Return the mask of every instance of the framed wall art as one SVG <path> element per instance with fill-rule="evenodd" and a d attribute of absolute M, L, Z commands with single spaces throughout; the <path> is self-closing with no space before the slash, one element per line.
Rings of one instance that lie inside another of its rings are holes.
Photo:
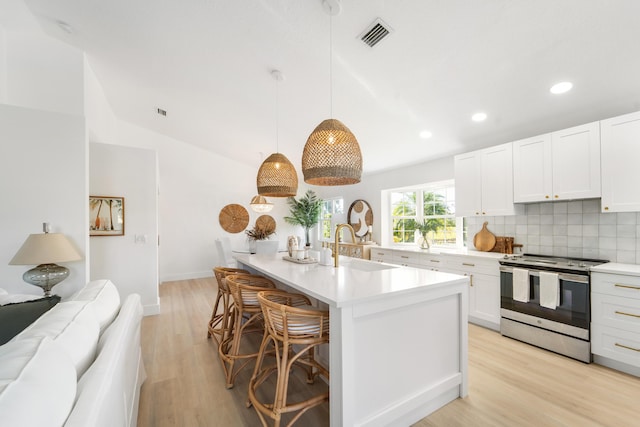
<path fill-rule="evenodd" d="M 89 196 L 89 226 L 90 236 L 123 236 L 125 228 L 124 197 L 98 196 Z"/>

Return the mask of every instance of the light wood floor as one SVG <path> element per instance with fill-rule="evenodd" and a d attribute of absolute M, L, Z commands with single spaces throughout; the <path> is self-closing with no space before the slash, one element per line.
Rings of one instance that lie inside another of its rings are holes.
<path fill-rule="evenodd" d="M 589 365 L 506 338 L 495 332 L 471 325 L 469 329 L 469 397 L 458 399 L 415 424 L 416 427 L 499 426 L 562 426 L 567 427 L 606 426 L 625 427 L 640 426 L 640 379 L 593 364 Z M 254 409 L 245 407 L 247 382 L 251 373 L 248 369 L 239 376 L 233 389 L 227 390 L 224 385 L 222 370 L 213 341 L 206 338 L 206 328 L 216 291 L 215 278 L 166 282 L 160 287 L 161 315 L 144 317 L 142 328 L 143 357 L 148 377 L 142 388 L 138 421 L 139 427 L 156 426 L 204 427 L 229 426 L 260 426 Z M 328 404 L 310 410 L 296 425 L 305 426 L 328 426 Z M 294 397 L 309 395 L 308 386 L 300 380 L 294 387 Z M 324 384 L 315 384 L 315 390 L 321 389 Z"/>

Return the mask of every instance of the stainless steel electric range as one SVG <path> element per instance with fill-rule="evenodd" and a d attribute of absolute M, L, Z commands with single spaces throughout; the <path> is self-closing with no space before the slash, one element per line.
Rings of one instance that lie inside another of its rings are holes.
<path fill-rule="evenodd" d="M 501 334 L 543 348 L 562 354 L 587 363 L 591 363 L 590 338 L 590 268 L 606 262 L 602 260 L 557 257 L 531 254 L 507 255 L 500 261 L 501 309 Z M 550 308 L 541 305 L 540 296 L 540 272 L 550 272 L 556 275 L 559 295 L 557 306 Z M 517 277 L 524 277 L 528 292 L 528 298 L 514 297 L 514 269 L 519 269 Z"/>

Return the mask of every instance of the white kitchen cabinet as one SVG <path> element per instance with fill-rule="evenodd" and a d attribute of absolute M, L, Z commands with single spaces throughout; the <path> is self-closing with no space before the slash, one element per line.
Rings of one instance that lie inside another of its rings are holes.
<path fill-rule="evenodd" d="M 600 272 L 592 272 L 592 289 L 591 308 L 592 312 L 591 327 L 591 350 L 594 355 L 602 358 L 595 361 L 611 367 L 620 369 L 632 374 L 640 376 L 640 270 L 636 265 L 612 264 L 612 268 L 604 264 L 602 268 L 615 269 L 618 265 L 624 273 L 625 267 L 636 273 L 632 274 L 616 274 Z M 624 365 L 615 366 L 616 362 Z"/>
<path fill-rule="evenodd" d="M 389 263 L 393 263 L 392 257 L 393 259 L 393 251 L 389 249 L 384 248 L 374 247 L 370 252 L 370 260 L 372 261 Z"/>
<path fill-rule="evenodd" d="M 599 121 L 563 130 L 518 141 L 513 142 L 514 199 L 515 203 L 596 198 L 601 196 L 600 163 L 600 128 Z"/>
<path fill-rule="evenodd" d="M 510 215 L 515 214 L 515 208 L 513 203 L 512 148 L 511 142 L 481 150 L 455 156 L 456 216 L 487 216 Z"/>
<path fill-rule="evenodd" d="M 513 142 L 513 164 L 514 186 L 514 202 L 519 203 L 534 202 L 546 200 L 551 200 L 553 192 L 551 159 L 552 155 L 551 144 L 551 133 L 529 138 Z"/>
<path fill-rule="evenodd" d="M 494 259 L 479 259 L 478 257 L 460 256 L 450 256 L 442 270 L 443 271 L 469 276 L 470 280 L 469 295 L 469 322 L 485 327 L 496 330 L 500 330 L 500 288 L 499 265 L 498 261 Z"/>
<path fill-rule="evenodd" d="M 602 197 L 601 204 L 603 212 L 631 212 L 640 211 L 640 191 L 638 191 L 638 182 L 640 182 L 640 168 L 638 164 L 640 157 L 640 112 L 637 112 L 601 121 L 601 163 Z"/>

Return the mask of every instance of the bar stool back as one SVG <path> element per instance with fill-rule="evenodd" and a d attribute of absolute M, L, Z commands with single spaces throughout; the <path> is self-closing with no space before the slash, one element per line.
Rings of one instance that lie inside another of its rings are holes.
<path fill-rule="evenodd" d="M 264 334 L 261 308 L 257 298 L 257 292 L 275 289 L 275 283 L 266 277 L 250 274 L 233 274 L 226 276 L 225 280 L 234 302 L 231 317 L 231 323 L 232 327 L 230 335 L 219 345 L 219 355 L 222 361 L 226 379 L 226 385 L 228 389 L 233 387 L 237 374 L 250 362 L 257 357 L 258 352 L 241 353 L 240 348 L 243 336 L 255 332 Z"/>
<path fill-rule="evenodd" d="M 315 350 L 318 345 L 329 343 L 329 312 L 312 307 L 308 298 L 304 295 L 288 293 L 281 291 L 264 291 L 257 294 L 265 320 L 265 333 L 252 378 L 249 384 L 249 404 L 254 406 L 264 426 L 268 425 L 265 416 L 273 420 L 276 427 L 280 426 L 282 414 L 297 412 L 287 426 L 292 425 L 308 410 L 327 401 L 329 397 L 328 391 L 299 402 L 287 403 L 287 393 L 290 373 L 294 364 L 303 367 L 307 374 L 307 383 L 313 383 L 316 376 L 322 374 L 329 380 L 329 372 L 315 360 Z M 277 374 L 275 395 L 272 403 L 264 403 L 257 398 L 256 391 L 273 372 Z M 272 344 L 275 349 L 276 364 L 271 366 L 263 366 L 267 349 Z M 296 353 L 292 345 L 296 345 Z"/>
<path fill-rule="evenodd" d="M 211 317 L 208 326 L 207 338 L 213 337 L 219 346 L 228 336 L 231 330 L 231 312 L 233 301 L 230 294 L 228 286 L 226 285 L 225 276 L 232 274 L 249 274 L 249 272 L 243 269 L 223 267 L 218 266 L 213 269 L 214 275 L 217 281 L 218 289 Z M 221 313 L 218 312 L 219 309 L 223 309 Z"/>

